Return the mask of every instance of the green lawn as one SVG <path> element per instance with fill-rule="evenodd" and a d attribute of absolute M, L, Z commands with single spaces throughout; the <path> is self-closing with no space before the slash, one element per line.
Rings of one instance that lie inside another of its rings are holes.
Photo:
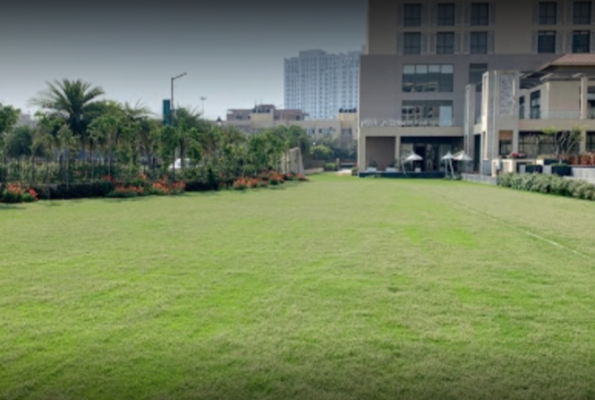
<path fill-rule="evenodd" d="M 0 399 L 461 399 L 595 399 L 595 203 L 458 182 L 363 179 L 323 175 L 310 182 L 248 192 L 227 192 L 120 200 L 57 201 L 15 206 L 0 205 Z"/>

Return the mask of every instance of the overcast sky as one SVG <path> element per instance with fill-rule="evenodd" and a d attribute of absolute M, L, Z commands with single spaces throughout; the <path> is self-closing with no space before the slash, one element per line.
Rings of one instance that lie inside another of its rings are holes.
<path fill-rule="evenodd" d="M 296 56 L 300 50 L 321 49 L 331 52 L 343 52 L 361 49 L 365 42 L 366 0 L 302 0 L 298 2 L 225 0 L 192 2 L 185 0 L 137 3 L 102 1 L 92 5 L 81 2 L 34 0 L 3 4 L 0 14 L 0 103 L 14 105 L 25 111 L 35 111 L 27 102 L 46 86 L 44 82 L 64 78 L 85 80 L 104 88 L 108 97 L 120 101 L 141 102 L 160 113 L 162 99 L 170 97 L 170 77 L 186 71 L 187 76 L 177 81 L 175 91 L 176 104 L 194 106 L 201 111 L 201 96 L 206 96 L 205 113 L 208 118 L 224 117 L 227 108 L 253 107 L 255 100 L 283 106 L 283 59 Z"/>

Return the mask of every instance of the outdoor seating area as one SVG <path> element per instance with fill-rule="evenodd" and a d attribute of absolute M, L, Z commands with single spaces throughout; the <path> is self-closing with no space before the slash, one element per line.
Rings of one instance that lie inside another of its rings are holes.
<path fill-rule="evenodd" d="M 450 176 L 454 176 L 463 171 L 464 172 L 466 164 L 472 161 L 471 157 L 463 151 L 453 154 L 449 151 L 446 155 L 441 158 L 441 169 L 432 171 L 423 171 L 418 165 L 424 158 L 414 152 L 412 152 L 399 163 L 397 159 L 394 165 L 381 170 L 374 166 L 370 166 L 366 170 L 359 172 L 359 177 L 366 177 L 371 176 L 393 178 L 407 178 L 436 179 Z M 397 169 L 396 165 L 400 166 Z"/>

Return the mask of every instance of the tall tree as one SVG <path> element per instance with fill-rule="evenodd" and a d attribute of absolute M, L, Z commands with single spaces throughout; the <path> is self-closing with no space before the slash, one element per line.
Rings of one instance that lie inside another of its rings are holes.
<path fill-rule="evenodd" d="M 18 117 L 21 111 L 11 106 L 3 106 L 0 102 L 0 154 L 4 148 L 4 144 L 5 136 L 12 128 L 16 123 L 18 121 Z"/>
<path fill-rule="evenodd" d="M 88 137 L 87 130 L 88 126 L 91 122 L 95 109 L 98 105 L 98 98 L 104 94 L 104 90 L 102 88 L 80 80 L 72 80 L 64 79 L 60 81 L 47 82 L 48 87 L 35 98 L 31 100 L 32 104 L 62 118 L 71 131 L 80 141 L 84 153 L 88 144 Z"/>

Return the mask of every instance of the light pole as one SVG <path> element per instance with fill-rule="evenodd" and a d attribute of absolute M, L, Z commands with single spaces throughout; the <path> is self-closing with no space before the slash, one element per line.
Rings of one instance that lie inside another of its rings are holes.
<path fill-rule="evenodd" d="M 207 98 L 203 96 L 201 97 L 200 98 L 200 99 L 202 103 L 202 117 L 204 120 L 205 116 L 205 102 L 207 99 Z"/>
<path fill-rule="evenodd" d="M 174 93 L 174 82 L 175 80 L 187 75 L 186 71 L 183 73 L 178 75 L 171 78 L 171 94 L 170 117 L 170 122 L 173 128 L 175 126 Z M 174 149 L 173 161 L 172 170 L 172 177 L 175 182 L 176 158 L 176 150 Z"/>
<path fill-rule="evenodd" d="M 173 121 L 174 115 L 174 106 L 175 108 L 174 101 L 174 82 L 175 80 L 185 76 L 188 74 L 185 72 L 183 73 L 178 75 L 171 78 L 171 104 L 170 109 L 172 126 L 174 123 L 174 119 Z"/>

